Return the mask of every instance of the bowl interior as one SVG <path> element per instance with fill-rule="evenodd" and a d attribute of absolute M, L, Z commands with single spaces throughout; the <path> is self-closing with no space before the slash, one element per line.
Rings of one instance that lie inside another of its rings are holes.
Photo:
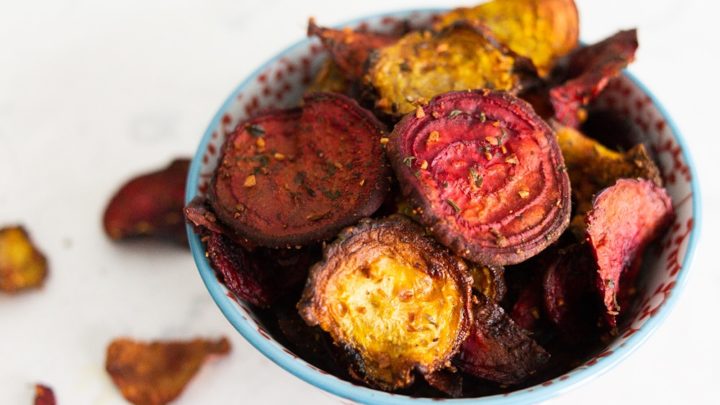
<path fill-rule="evenodd" d="M 612 81 L 593 106 L 598 109 L 617 112 L 622 117 L 627 117 L 622 124 L 639 134 L 655 155 L 675 208 L 676 219 L 668 232 L 646 259 L 633 314 L 621 328 L 618 337 L 603 350 L 580 366 L 565 374 L 538 385 L 505 394 L 481 398 L 484 403 L 536 402 L 546 399 L 603 371 L 620 361 L 642 342 L 662 320 L 677 297 L 686 277 L 698 221 L 698 197 L 693 169 L 679 134 L 669 117 L 645 87 L 630 75 L 626 74 Z M 191 166 L 186 194 L 186 201 L 205 193 L 219 157 L 220 148 L 226 136 L 239 122 L 264 109 L 296 106 L 304 90 L 326 56 L 324 50 L 315 39 L 303 39 L 282 52 L 255 71 L 235 89 L 218 111 L 205 133 Z M 373 390 L 330 375 L 299 358 L 273 338 L 250 307 L 236 300 L 217 279 L 204 254 L 204 246 L 188 226 L 191 249 L 203 280 L 214 299 L 233 326 L 255 347 L 279 365 L 300 378 L 337 396 L 359 402 L 390 403 L 425 402 L 425 400 Z M 342 26 L 365 27 L 375 30 L 392 30 L 406 18 L 420 25 L 428 22 L 436 10 L 391 13 L 354 20 Z M 455 402 L 477 402 L 472 399 L 462 399 Z"/>

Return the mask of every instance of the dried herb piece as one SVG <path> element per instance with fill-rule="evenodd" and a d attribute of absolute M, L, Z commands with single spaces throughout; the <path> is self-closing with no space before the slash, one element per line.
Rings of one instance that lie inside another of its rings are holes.
<path fill-rule="evenodd" d="M 624 68 L 634 60 L 638 45 L 637 32 L 633 30 L 622 31 L 598 43 L 580 49 L 570 55 L 566 74 L 562 83 L 550 90 L 550 99 L 555 111 L 555 117 L 561 124 L 577 128 L 585 115 L 583 108 L 602 91 L 610 80 L 619 75 Z"/>
<path fill-rule="evenodd" d="M 343 227 L 371 214 L 380 206 L 389 187 L 387 175 L 389 171 L 379 139 L 384 135 L 384 126 L 369 112 L 363 109 L 353 100 L 335 93 L 314 93 L 305 97 L 303 108 L 271 112 L 257 116 L 239 126 L 227 139 L 222 149 L 221 160 L 212 180 L 209 195 L 210 205 L 220 221 L 232 230 L 233 234 L 247 246 L 288 247 L 307 245 L 333 237 Z M 264 129 L 264 150 L 259 150 L 255 141 L 246 129 L 250 125 L 261 125 Z M 261 163 L 254 157 L 267 155 L 252 187 L 245 187 L 246 178 Z M 272 158 L 274 153 L 280 153 L 289 158 L 280 160 Z"/>
<path fill-rule="evenodd" d="M 34 288 L 38 288 L 42 286 L 47 276 L 48 270 L 47 260 L 42 252 L 35 246 L 26 230 L 21 226 L 0 227 L 0 291 L 7 293 L 15 293 Z"/>
<path fill-rule="evenodd" d="M 39 384 L 35 384 L 35 390 L 34 405 L 56 405 L 56 400 L 55 395 L 52 389 L 45 385 Z"/>
<path fill-rule="evenodd" d="M 527 61 L 518 58 L 494 40 L 488 31 L 481 27 L 463 23 L 457 23 L 436 33 L 414 31 L 408 34 L 394 44 L 378 50 L 372 61 L 368 76 L 369 81 L 378 93 L 377 107 L 384 112 L 393 115 L 400 115 L 415 111 L 416 105 L 448 91 L 487 88 L 514 92 L 518 90 L 527 76 L 531 76 L 527 68 Z"/>
<path fill-rule="evenodd" d="M 210 355 L 226 355 L 230 350 L 229 341 L 225 338 L 216 340 L 196 339 L 189 341 L 170 341 L 140 342 L 125 338 L 114 339 L 107 348 L 105 368 L 116 386 L 127 400 L 136 405 L 164 405 L 177 398 Z"/>
<path fill-rule="evenodd" d="M 364 31 L 355 31 L 348 28 L 339 30 L 317 26 L 314 19 L 310 18 L 308 25 L 308 36 L 315 36 L 319 38 L 325 48 L 329 51 L 332 58 L 335 63 L 348 79 L 353 80 L 361 79 L 365 71 L 366 64 L 371 52 L 376 49 L 389 45 L 395 42 L 398 37 L 394 35 L 375 33 Z"/>
<path fill-rule="evenodd" d="M 113 240 L 122 240 L 138 237 L 152 237 L 157 239 L 173 241 L 187 246 L 187 239 L 183 217 L 184 195 L 190 160 L 182 158 L 173 160 L 166 168 L 135 177 L 126 183 L 114 194 L 104 212 L 103 223 L 106 234 Z"/>
<path fill-rule="evenodd" d="M 459 8 L 442 15 L 435 28 L 441 28 L 462 20 L 477 22 L 488 27 L 496 38 L 516 53 L 532 60 L 541 75 L 546 77 L 559 57 L 568 53 L 577 46 L 579 31 L 579 21 L 577 9 L 573 0 L 495 0 L 469 8 Z"/>
<path fill-rule="evenodd" d="M 559 127 L 556 132 L 559 146 L 563 154 L 565 164 L 571 183 L 572 194 L 576 204 L 572 227 L 575 233 L 584 237 L 584 216 L 592 207 L 593 196 L 603 189 L 614 184 L 619 178 L 642 178 L 650 180 L 658 186 L 662 186 L 662 179 L 658 168 L 647 152 L 643 144 L 639 144 L 625 152 L 617 152 L 607 148 L 595 140 L 570 127 Z"/>
<path fill-rule="evenodd" d="M 649 243 L 661 234 L 673 219 L 674 213 L 671 200 L 666 191 L 649 180 L 640 180 L 620 179 L 612 186 L 604 190 L 595 197 L 592 210 L 587 214 L 587 239 L 592 249 L 598 269 L 597 285 L 603 297 L 603 301 L 608 313 L 608 320 L 611 326 L 615 326 L 615 316 L 619 314 L 621 308 L 616 299 L 624 275 L 632 280 L 639 270 L 644 250 Z"/>
<path fill-rule="evenodd" d="M 298 307 L 302 316 L 309 325 L 317 325 L 331 334 L 336 344 L 346 348 L 355 360 L 354 375 L 375 387 L 392 390 L 409 386 L 414 381 L 414 371 L 427 374 L 443 369 L 465 338 L 471 318 L 469 312 L 471 288 L 466 264 L 425 235 L 422 228 L 403 216 L 397 215 L 379 220 L 362 220 L 358 225 L 343 230 L 337 240 L 326 248 L 323 261 L 314 266 Z"/>
<path fill-rule="evenodd" d="M 528 104 L 506 93 L 477 90 L 446 93 L 435 98 L 424 108 L 426 116 L 419 119 L 410 114 L 395 126 L 388 148 L 388 154 L 404 194 L 410 198 L 413 206 L 421 208 L 421 222 L 428 227 L 438 240 L 459 255 L 472 261 L 489 265 L 502 265 L 518 263 L 540 252 L 558 238 L 568 224 L 570 211 L 570 188 L 567 173 L 557 170 L 564 162 L 553 132 Z M 444 135 L 436 142 L 428 143 L 427 139 L 434 130 Z M 417 170 L 421 161 L 433 162 L 427 170 Z M 410 167 L 402 160 L 407 156 L 416 156 Z M 452 111 L 462 109 L 464 114 L 450 118 Z M 477 188 L 476 179 L 481 177 L 483 182 Z"/>
<path fill-rule="evenodd" d="M 550 355 L 531 338 L 506 315 L 501 307 L 491 302 L 483 296 L 479 296 L 477 302 L 473 304 L 473 311 L 474 319 L 470 334 L 463 344 L 460 353 L 454 361 L 462 371 L 484 379 L 503 384 L 512 385 L 520 383 L 536 372 L 548 362 Z"/>

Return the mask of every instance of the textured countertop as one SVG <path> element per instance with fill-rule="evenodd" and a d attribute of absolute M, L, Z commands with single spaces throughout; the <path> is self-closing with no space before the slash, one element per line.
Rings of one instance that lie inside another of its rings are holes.
<path fill-rule="evenodd" d="M 454 6 L 457 2 L 378 0 L 354 2 L 254 0 L 244 1 L 173 1 L 7 0 L 0 3 L 0 224 L 24 223 L 50 260 L 51 274 L 43 290 L 14 297 L 0 296 L 0 404 L 31 404 L 33 382 L 44 382 L 55 388 L 60 405 L 125 404 L 103 370 L 105 346 L 112 338 L 122 335 L 145 339 L 227 335 L 233 341 L 232 355 L 205 366 L 176 404 L 302 403 L 331 404 L 333 399 L 282 370 L 253 349 L 222 316 L 202 284 L 188 251 L 158 244 L 112 245 L 101 232 L 100 217 L 108 198 L 128 176 L 165 165 L 172 157 L 192 155 L 208 122 L 229 91 L 259 64 L 305 34 L 306 18 L 313 14 L 321 24 L 335 24 L 358 16 L 410 7 Z M 718 403 L 720 373 L 719 314 L 720 272 L 718 268 L 720 171 L 717 99 L 720 40 L 720 3 L 700 0 L 624 1 L 586 1 L 578 1 L 582 22 L 582 39 L 590 43 L 625 27 L 639 26 L 640 50 L 630 70 L 653 91 L 671 113 L 686 139 L 699 171 L 704 208 L 701 237 L 685 294 L 661 328 L 632 356 L 606 374 L 550 402 L 554 404 L 647 403 Z"/>

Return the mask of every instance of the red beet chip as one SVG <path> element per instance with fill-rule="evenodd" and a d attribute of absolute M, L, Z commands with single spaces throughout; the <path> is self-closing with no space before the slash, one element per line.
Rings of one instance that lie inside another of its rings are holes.
<path fill-rule="evenodd" d="M 314 19 L 310 18 L 308 25 L 308 36 L 315 36 L 319 38 L 325 48 L 329 51 L 332 58 L 336 64 L 348 78 L 358 80 L 362 78 L 364 74 L 369 56 L 373 50 L 389 45 L 397 41 L 398 37 L 394 35 L 382 34 L 363 31 L 356 31 L 349 29 L 343 29 L 339 30 L 317 26 Z"/>
<path fill-rule="evenodd" d="M 35 390 L 34 405 L 56 405 L 56 399 L 53 391 L 50 387 L 40 384 L 35 384 Z"/>
<path fill-rule="evenodd" d="M 582 108 L 598 95 L 606 86 L 609 80 L 619 75 L 622 70 L 633 61 L 638 46 L 637 33 L 634 29 L 620 32 L 598 43 L 579 49 L 570 56 L 566 81 L 560 85 L 550 90 L 550 99 L 555 111 L 555 118 L 561 123 L 567 126 L 578 127 L 582 120 Z"/>
<path fill-rule="evenodd" d="M 210 204 L 218 218 L 250 246 L 287 247 L 305 245 L 335 236 L 340 229 L 374 212 L 382 203 L 389 186 L 381 139 L 385 128 L 371 113 L 363 109 L 353 100 L 339 94 L 325 93 L 314 93 L 305 97 L 303 108 L 266 113 L 242 123 L 228 138 L 223 147 L 221 160 L 212 182 L 209 197 Z"/>
<path fill-rule="evenodd" d="M 138 237 L 151 237 L 159 239 L 167 239 L 186 245 L 187 239 L 183 217 L 184 195 L 190 160 L 186 159 L 175 159 L 166 168 L 135 177 L 123 185 L 111 199 L 104 213 L 103 223 L 106 234 L 113 240 L 121 240 Z"/>
<path fill-rule="evenodd" d="M 536 280 L 532 280 L 529 284 L 524 287 L 520 292 L 517 299 L 513 305 L 510 315 L 511 319 L 520 327 L 528 331 L 533 331 L 541 318 L 542 304 L 542 296 L 541 287 Z"/>
<path fill-rule="evenodd" d="M 527 103 L 506 93 L 483 90 L 448 92 L 434 98 L 416 114 L 409 114 L 397 125 L 391 137 L 388 150 L 391 162 L 405 194 L 411 199 L 421 213 L 421 220 L 440 241 L 462 257 L 487 265 L 501 265 L 518 263 L 540 252 L 558 238 L 569 222 L 570 206 L 569 179 L 563 168 L 563 159 L 553 132 Z"/>
<path fill-rule="evenodd" d="M 615 326 L 615 317 L 621 309 L 616 299 L 620 284 L 621 277 L 626 273 L 635 275 L 638 271 L 644 250 L 649 243 L 661 234 L 673 219 L 674 214 L 671 200 L 666 191 L 649 180 L 620 179 L 612 186 L 604 190 L 595 197 L 592 210 L 587 214 L 587 239 L 592 249 L 598 268 L 597 284 L 601 292 L 611 326 Z"/>
<path fill-rule="evenodd" d="M 469 336 L 465 341 L 457 358 L 456 362 L 461 370 L 474 376 L 503 384 L 513 385 L 521 382 L 536 372 L 548 362 L 550 355 L 540 346 L 521 328 L 512 321 L 499 306 L 479 295 L 479 300 L 474 306 L 474 322 Z"/>

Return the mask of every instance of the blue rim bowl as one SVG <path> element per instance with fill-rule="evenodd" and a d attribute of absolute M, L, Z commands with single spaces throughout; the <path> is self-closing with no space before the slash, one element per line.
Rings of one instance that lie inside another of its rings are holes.
<path fill-rule="evenodd" d="M 615 349 L 595 358 L 592 364 L 573 370 L 565 375 L 545 383 L 504 394 L 475 398 L 441 399 L 456 404 L 491 404 L 496 405 L 537 403 L 559 395 L 604 373 L 627 357 L 645 341 L 665 319 L 679 298 L 688 278 L 688 271 L 699 233 L 700 217 L 700 197 L 695 170 L 686 145 L 671 117 L 646 87 L 629 73 L 624 73 L 625 77 L 647 97 L 665 121 L 679 147 L 689 175 L 692 205 L 692 219 L 694 226 L 688 226 L 689 236 L 684 256 L 678 259 L 681 267 L 663 302 L 659 305 L 637 331 L 629 336 Z M 292 354 L 285 348 L 262 332 L 252 317 L 247 315 L 248 308 L 241 307 L 218 280 L 205 255 L 205 247 L 188 224 L 187 233 L 192 253 L 202 279 L 213 299 L 228 320 L 247 341 L 268 358 L 293 375 L 335 396 L 359 403 L 386 404 L 428 404 L 437 403 L 438 399 L 412 397 L 385 392 L 354 384 L 321 371 Z M 213 118 L 204 134 L 190 167 L 186 191 L 186 202 L 190 202 L 198 194 L 203 159 L 209 144 L 216 134 L 227 111 L 237 100 L 239 95 L 260 75 L 285 55 L 301 46 L 308 46 L 310 39 L 302 39 L 281 52 L 258 68 L 230 94 Z M 443 11 L 439 9 L 428 9 L 385 13 L 351 20 L 339 26 L 354 26 L 364 21 L 375 20 L 385 17 L 402 18 L 414 13 L 433 13 Z"/>

